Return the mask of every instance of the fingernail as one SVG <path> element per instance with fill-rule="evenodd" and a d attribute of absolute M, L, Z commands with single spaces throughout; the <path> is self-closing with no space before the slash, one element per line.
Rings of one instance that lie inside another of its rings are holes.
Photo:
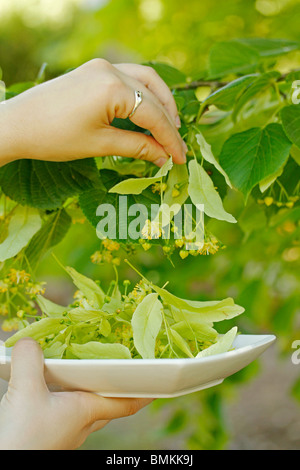
<path fill-rule="evenodd" d="M 186 143 L 185 142 L 184 140 L 183 143 L 183 147 L 186 154 L 188 152 L 188 148 Z"/>
<path fill-rule="evenodd" d="M 158 159 L 154 162 L 157 166 L 161 167 L 166 163 L 167 159 L 163 157 Z"/>
<path fill-rule="evenodd" d="M 180 128 L 181 126 L 181 121 L 178 115 L 177 115 L 175 119 L 175 123 L 177 128 Z"/>

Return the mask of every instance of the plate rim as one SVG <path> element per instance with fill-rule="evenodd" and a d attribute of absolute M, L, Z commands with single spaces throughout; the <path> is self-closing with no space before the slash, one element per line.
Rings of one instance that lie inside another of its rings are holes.
<path fill-rule="evenodd" d="M 173 358 L 151 359 L 141 359 L 143 358 L 133 359 L 67 359 L 47 358 L 44 360 L 45 366 L 53 366 L 72 365 L 71 367 L 78 365 L 105 364 L 113 365 L 114 364 L 130 365 L 134 363 L 148 365 L 167 364 L 182 365 L 196 363 L 213 362 L 217 360 L 220 361 L 228 359 L 234 356 L 243 354 L 265 345 L 270 345 L 276 341 L 277 337 L 273 334 L 263 334 L 259 335 L 251 334 L 241 334 L 238 336 L 249 337 L 261 337 L 261 339 L 249 344 L 236 349 L 221 353 L 216 354 L 209 356 L 189 358 Z M 0 367 L 2 366 L 1 359 L 5 359 L 5 364 L 11 363 L 11 355 L 0 355 Z M 11 350 L 13 348 L 7 348 L 7 350 Z"/>

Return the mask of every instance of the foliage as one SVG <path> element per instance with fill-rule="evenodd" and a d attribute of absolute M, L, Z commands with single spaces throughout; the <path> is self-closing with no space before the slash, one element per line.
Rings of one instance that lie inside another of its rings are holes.
<path fill-rule="evenodd" d="M 96 229 L 98 225 L 97 208 L 101 202 L 110 203 L 117 209 L 120 203 L 119 195 L 128 195 L 129 203 L 143 204 L 150 215 L 152 203 L 184 204 L 203 204 L 207 224 L 212 218 L 235 224 L 239 217 L 240 213 L 231 214 L 225 209 L 226 199 L 231 193 L 234 198 L 237 190 L 244 196 L 244 212 L 241 223 L 247 224 L 247 211 L 253 204 L 253 198 L 259 203 L 264 202 L 265 215 L 275 217 L 287 208 L 297 207 L 299 196 L 299 167 L 294 156 L 299 149 L 299 135 L 296 128 L 300 118 L 300 106 L 291 103 L 291 92 L 295 73 L 283 74 L 273 70 L 275 58 L 300 46 L 294 41 L 258 39 L 252 40 L 233 40 L 216 44 L 211 48 L 207 72 L 198 81 L 190 83 L 183 73 L 165 64 L 150 63 L 173 90 L 182 122 L 180 131 L 189 148 L 189 155 L 186 167 L 173 164 L 171 159 L 157 172 L 151 163 L 140 165 L 130 159 L 114 156 L 63 163 L 22 160 L 8 164 L 0 169 L 0 184 L 4 195 L 18 204 L 40 210 L 45 217 L 49 211 L 66 210 L 73 204 L 82 212 Z M 128 231 L 132 218 L 127 217 L 126 237 L 119 235 L 124 228 L 117 225 L 115 238 L 128 249 L 129 245 L 141 243 L 148 250 L 152 243 L 161 245 L 170 260 L 175 250 L 179 250 L 181 258 L 190 255 L 184 246 L 189 238 L 175 235 L 177 228 L 174 221 L 156 219 L 141 227 L 139 237 L 132 237 Z M 204 246 L 199 246 L 193 254 L 217 251 L 223 242 L 209 232 L 204 240 Z M 211 91 L 203 100 L 196 99 L 202 84 L 210 85 Z M 113 126 L 132 129 L 136 127 L 128 120 L 114 120 Z M 166 222 L 170 222 L 173 235 L 170 239 L 164 237 Z M 16 94 L 17 86 L 8 90 L 8 97 Z M 292 173 L 293 177 L 286 184 L 287 176 Z M 10 217 L 5 217 L 5 224 L 9 222 Z M 138 132 L 149 132 L 137 128 Z M 173 83 L 180 78 L 181 83 Z M 245 69 L 245 58 L 248 65 Z"/>
<path fill-rule="evenodd" d="M 29 336 L 39 342 L 46 358 L 73 359 L 97 358 L 108 359 L 123 359 L 140 358 L 144 359 L 167 358 L 189 358 L 206 356 L 228 351 L 232 346 L 237 330 L 236 326 L 220 338 L 212 325 L 216 322 L 232 319 L 245 310 L 237 305 L 230 298 L 215 302 L 192 302 L 176 297 L 163 288 L 154 285 L 144 278 L 139 282 L 131 292 L 127 292 L 130 281 L 124 281 L 126 288 L 122 295 L 119 286 L 115 280 L 106 295 L 97 283 L 79 273 L 74 268 L 66 267 L 78 289 L 75 302 L 66 307 L 57 305 L 38 294 L 36 299 L 41 311 L 41 315 L 36 315 L 34 323 L 29 323 L 24 310 L 17 315 L 20 319 L 18 332 L 6 340 L 5 347 L 12 347 L 21 338 Z M 23 272 L 14 274 L 21 276 L 23 285 L 30 284 L 30 274 Z M 12 284 L 12 275 L 5 279 L 7 293 Z M 29 294 L 32 290 L 31 286 L 26 288 Z M 30 307 L 30 301 L 24 308 Z"/>
<path fill-rule="evenodd" d="M 218 252 L 216 256 L 198 256 L 185 250 L 181 240 L 170 240 L 169 244 L 159 239 L 143 240 L 127 245 L 102 243 L 100 247 L 93 228 L 97 226 L 96 207 L 103 200 L 117 204 L 117 194 L 109 192 L 112 187 L 134 177 L 152 178 L 157 171 L 150 164 L 109 156 L 97 162 L 100 174 L 86 171 L 83 188 L 81 179 L 82 165 L 74 181 L 60 192 L 57 179 L 50 189 L 51 199 L 43 198 L 43 191 L 48 189 L 47 170 L 58 177 L 57 172 L 36 166 L 35 175 L 41 177 L 42 184 L 40 197 L 26 183 L 22 188 L 13 186 L 19 202 L 14 201 L 3 194 L 1 200 L 1 243 L 5 242 L 14 211 L 18 212 L 21 197 L 39 216 L 43 225 L 25 248 L 2 265 L 1 311 L 5 316 L 5 329 L 17 328 L 19 322 L 37 314 L 36 295 L 43 293 L 44 286 L 34 280 L 35 270 L 42 279 L 51 273 L 57 277 L 57 266 L 46 252 L 55 247 L 60 259 L 74 262 L 80 272 L 88 272 L 104 285 L 110 277 L 114 265 L 118 265 L 119 277 L 138 281 L 121 261 L 123 254 L 142 266 L 144 275 L 158 285 L 169 279 L 170 291 L 183 298 L 207 301 L 218 298 L 232 297 L 245 308 L 245 314 L 217 329 L 223 333 L 236 324 L 244 333 L 274 332 L 278 338 L 277 344 L 282 355 L 291 353 L 291 343 L 299 337 L 299 225 L 299 105 L 292 104 L 293 82 L 299 79 L 299 53 L 298 2 L 276 2 L 279 14 L 273 11 L 271 2 L 243 2 L 243 14 L 239 2 L 231 0 L 223 7 L 220 3 L 191 1 L 188 8 L 183 10 L 180 1 L 160 2 L 163 6 L 156 18 L 144 14 L 147 2 L 126 2 L 118 0 L 98 11 L 81 13 L 61 31 L 49 26 L 28 30 L 21 21 L 5 25 L 10 31 L 9 45 L 5 44 L 6 33 L 1 39 L 3 78 L 7 83 L 14 83 L 16 77 L 27 82 L 9 87 L 8 98 L 39 82 L 43 73 L 32 82 L 41 61 L 49 61 L 48 76 L 54 76 L 95 56 L 105 56 L 113 61 L 124 61 L 124 55 L 133 60 L 152 60 L 151 64 L 167 82 L 172 90 L 178 106 L 182 122 L 181 132 L 189 147 L 188 164 L 180 167 L 174 164 L 162 181 L 152 184 L 140 194 L 128 196 L 129 203 L 141 201 L 147 205 L 164 200 L 170 204 L 174 199 L 182 205 L 189 197 L 189 166 L 198 164 L 213 183 L 214 197 L 220 197 L 224 212 L 234 217 L 237 223 L 230 223 L 205 215 L 206 241 L 200 254 L 206 255 Z M 228 430 L 221 406 L 231 392 L 257 372 L 255 364 L 226 381 L 221 387 L 168 402 L 156 402 L 154 407 L 168 409 L 171 417 L 163 431 L 167 436 L 182 433 L 187 436 L 186 445 L 192 448 L 221 448 L 225 446 Z M 25 269 L 31 272 L 31 285 L 22 282 L 15 274 Z M 6 276 L 12 276 L 11 303 L 7 303 Z M 294 38 L 289 40 L 265 40 L 264 35 Z M 130 122 L 115 121 L 114 125 L 134 128 Z M 164 262 L 165 254 L 177 268 L 172 270 L 169 262 Z M 22 45 L 21 57 L 17 52 L 14 42 Z M 52 207 L 35 207 L 43 200 Z M 293 392 L 297 398 L 299 386 L 296 382 Z M 88 255 L 92 255 L 93 266 L 86 261 Z M 85 249 L 76 242 L 85 239 Z M 69 176 L 73 170 L 63 165 Z"/>

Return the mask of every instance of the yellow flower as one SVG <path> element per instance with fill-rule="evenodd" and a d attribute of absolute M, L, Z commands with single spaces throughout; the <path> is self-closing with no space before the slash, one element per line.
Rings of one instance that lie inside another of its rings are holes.
<path fill-rule="evenodd" d="M 157 183 L 153 184 L 151 188 L 153 193 L 158 192 L 160 193 L 165 191 L 167 188 L 167 184 L 165 183 Z"/>
<path fill-rule="evenodd" d="M 120 247 L 119 243 L 115 241 L 108 239 L 104 239 L 102 242 L 102 244 L 107 250 L 112 251 L 118 251 Z"/>
<path fill-rule="evenodd" d="M 47 283 L 43 282 L 42 283 L 30 284 L 27 289 L 26 292 L 31 296 L 39 295 L 43 295 L 45 293 L 45 289 L 44 285 Z"/>
<path fill-rule="evenodd" d="M 180 250 L 179 254 L 182 259 L 184 259 L 189 255 L 189 251 L 181 250 Z"/>
<path fill-rule="evenodd" d="M 161 229 L 159 223 L 154 221 L 152 223 L 149 219 L 147 220 L 146 220 L 145 224 L 142 230 L 142 236 L 143 234 L 144 238 L 151 239 L 155 238 L 156 239 L 160 237 L 161 235 Z"/>
<path fill-rule="evenodd" d="M 175 242 L 175 246 L 179 248 L 183 248 L 182 247 L 184 244 L 184 240 L 182 239 L 176 239 Z"/>
<path fill-rule="evenodd" d="M 17 318 L 12 318 L 4 321 L 2 325 L 2 330 L 8 332 L 15 330 L 18 330 L 19 324 L 19 319 Z"/>
<path fill-rule="evenodd" d="M 264 200 L 265 205 L 268 206 L 272 205 L 274 201 L 273 197 L 265 197 Z"/>
<path fill-rule="evenodd" d="M 109 252 L 105 252 L 103 255 L 103 261 L 109 263 L 111 263 L 113 258 L 112 254 Z"/>
<path fill-rule="evenodd" d="M 8 286 L 9 288 L 8 284 L 1 280 L 0 281 L 0 293 L 6 293 L 8 290 Z"/>
<path fill-rule="evenodd" d="M 14 284 L 27 283 L 31 277 L 29 273 L 28 273 L 24 270 L 17 270 L 12 268 L 9 273 L 8 276 L 9 280 Z"/>
<path fill-rule="evenodd" d="M 73 296 L 73 298 L 79 301 L 83 299 L 84 297 L 83 293 L 79 290 L 75 291 L 75 292 Z"/>
<path fill-rule="evenodd" d="M 8 314 L 8 309 L 6 305 L 5 304 L 1 304 L 0 307 L 0 315 L 5 316 L 9 315 Z"/>
<path fill-rule="evenodd" d="M 99 264 L 103 261 L 103 257 L 101 253 L 99 252 L 101 251 L 96 251 L 91 257 L 92 264 L 93 263 L 95 264 Z"/>
<path fill-rule="evenodd" d="M 151 244 L 149 243 L 143 243 L 142 246 L 145 251 L 147 251 L 151 248 Z"/>
<path fill-rule="evenodd" d="M 18 318 L 22 319 L 23 318 L 25 313 L 24 310 L 19 310 L 16 315 L 17 315 Z"/>
<path fill-rule="evenodd" d="M 172 190 L 172 197 L 175 198 L 179 196 L 180 195 L 180 191 L 179 190 L 175 188 L 175 189 Z"/>

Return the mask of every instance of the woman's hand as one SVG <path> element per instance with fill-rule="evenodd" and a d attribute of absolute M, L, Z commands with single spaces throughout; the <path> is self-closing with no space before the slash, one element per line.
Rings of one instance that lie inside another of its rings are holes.
<path fill-rule="evenodd" d="M 178 131 L 180 124 L 176 105 L 171 92 L 165 83 L 151 67 L 132 64 L 113 65 L 102 59 L 95 59 L 64 75 L 39 85 L 5 102 L 0 105 L 0 165 L 16 159 L 26 158 L 53 161 L 65 161 L 89 157 L 112 155 L 131 157 L 150 161 L 161 167 L 171 154 L 175 163 L 184 163 L 187 149 Z M 110 125 L 114 118 L 127 118 L 133 109 L 135 101 L 135 89 L 143 92 L 143 101 L 130 119 L 137 125 L 150 131 L 152 136 L 136 132 L 117 129 Z"/>
<path fill-rule="evenodd" d="M 42 350 L 36 342 L 29 338 L 24 338 L 16 343 L 13 350 L 11 377 L 7 393 L 3 397 L 0 406 L 0 449 L 5 450 L 70 450 L 78 448 L 91 433 L 102 428 L 111 420 L 132 415 L 151 402 L 151 399 L 128 399 L 104 398 L 89 392 L 50 392 L 46 385 L 44 377 L 44 359 Z"/>

